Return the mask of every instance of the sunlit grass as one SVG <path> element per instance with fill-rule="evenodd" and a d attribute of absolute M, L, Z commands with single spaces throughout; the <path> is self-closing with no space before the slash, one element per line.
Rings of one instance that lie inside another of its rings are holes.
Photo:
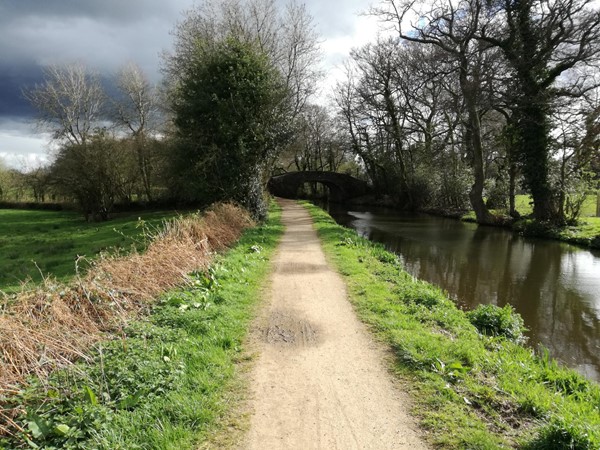
<path fill-rule="evenodd" d="M 0 213 L 0 289 L 7 291 L 15 289 L 24 281 L 29 280 L 39 282 L 43 276 L 51 276 L 63 281 L 74 275 L 76 267 L 75 263 L 78 257 L 83 256 L 90 258 L 105 250 L 115 247 L 130 249 L 132 245 L 141 250 L 144 244 L 144 224 L 148 227 L 158 226 L 164 219 L 175 216 L 176 212 L 146 212 L 125 214 L 107 222 L 91 223 L 85 222 L 79 213 L 68 212 L 3 209 Z"/>
<path fill-rule="evenodd" d="M 359 237 L 354 231 L 338 226 L 324 211 L 308 205 L 330 261 L 335 265 L 346 281 L 350 297 L 360 318 L 389 346 L 394 356 L 393 369 L 406 388 L 412 392 L 415 405 L 414 411 L 420 418 L 430 440 L 439 449 L 493 449 L 520 448 L 530 450 L 590 450 L 600 448 L 600 387 L 570 369 L 559 366 L 544 353 L 538 356 L 514 339 L 484 335 L 475 328 L 481 320 L 495 322 L 491 311 L 482 311 L 472 317 L 459 310 L 441 289 L 414 278 L 405 272 L 399 259 L 381 246 Z M 509 316 L 509 311 L 499 310 L 496 317 Z"/>
<path fill-rule="evenodd" d="M 516 195 L 515 200 L 515 209 L 522 215 L 530 215 L 533 211 L 533 207 L 532 200 L 530 195 Z M 596 214 L 597 200 L 597 195 L 587 195 L 581 210 L 581 218 L 595 218 Z"/>

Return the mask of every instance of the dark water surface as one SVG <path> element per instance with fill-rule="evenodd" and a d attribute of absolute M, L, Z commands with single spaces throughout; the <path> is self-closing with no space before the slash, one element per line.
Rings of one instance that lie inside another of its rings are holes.
<path fill-rule="evenodd" d="M 509 303 L 521 314 L 529 331 L 529 344 L 534 348 L 540 344 L 547 348 L 552 356 L 596 381 L 600 381 L 600 252 L 583 249 L 568 244 L 547 240 L 524 238 L 504 229 L 478 226 L 454 220 L 425 215 L 409 214 L 377 207 L 352 207 L 350 211 L 338 205 L 329 205 L 329 212 L 338 223 L 353 228 L 370 240 L 382 243 L 400 256 L 406 268 L 412 275 L 442 287 L 462 307 L 470 309 L 482 303 L 503 306 Z"/>

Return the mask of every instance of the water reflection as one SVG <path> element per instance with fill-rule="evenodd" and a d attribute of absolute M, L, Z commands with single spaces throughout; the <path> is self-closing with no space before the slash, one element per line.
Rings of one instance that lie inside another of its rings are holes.
<path fill-rule="evenodd" d="M 390 250 L 399 254 L 409 272 L 415 276 L 441 286 L 463 307 L 470 308 L 482 303 L 491 303 L 500 306 L 510 303 L 524 318 L 532 346 L 542 345 L 549 349 L 551 355 L 595 380 L 600 382 L 600 254 L 559 242 L 522 238 L 506 230 L 488 227 L 482 227 L 453 220 L 423 215 L 406 214 L 380 208 L 347 211 L 338 207 L 330 207 L 330 213 L 339 223 L 354 228 L 363 236 L 386 245 Z"/>

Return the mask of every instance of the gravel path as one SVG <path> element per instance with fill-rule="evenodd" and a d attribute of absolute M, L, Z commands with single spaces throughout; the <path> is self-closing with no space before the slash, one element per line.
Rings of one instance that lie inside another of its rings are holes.
<path fill-rule="evenodd" d="M 259 356 L 253 371 L 250 429 L 242 445 L 243 449 L 344 449 L 405 449 L 418 450 L 427 448 L 421 440 L 414 422 L 407 412 L 408 397 L 397 389 L 384 365 L 384 352 L 371 338 L 365 328 L 357 319 L 347 298 L 344 284 L 340 276 L 329 267 L 308 213 L 304 208 L 291 201 L 281 201 L 286 231 L 277 253 L 270 291 L 271 299 L 257 325 Z"/>

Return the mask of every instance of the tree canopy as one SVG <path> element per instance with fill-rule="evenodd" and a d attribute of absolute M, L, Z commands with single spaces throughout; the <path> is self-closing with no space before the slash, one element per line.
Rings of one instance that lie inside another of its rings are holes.
<path fill-rule="evenodd" d="M 180 183 L 179 192 L 191 200 L 235 200 L 247 206 L 258 218 L 266 213 L 261 185 L 264 166 L 286 133 L 284 120 L 280 116 L 279 107 L 285 98 L 286 90 L 280 75 L 267 56 L 257 46 L 230 36 L 215 45 L 197 42 L 196 49 L 185 68 L 173 100 L 174 121 L 181 144 L 175 156 L 174 168 Z"/>

